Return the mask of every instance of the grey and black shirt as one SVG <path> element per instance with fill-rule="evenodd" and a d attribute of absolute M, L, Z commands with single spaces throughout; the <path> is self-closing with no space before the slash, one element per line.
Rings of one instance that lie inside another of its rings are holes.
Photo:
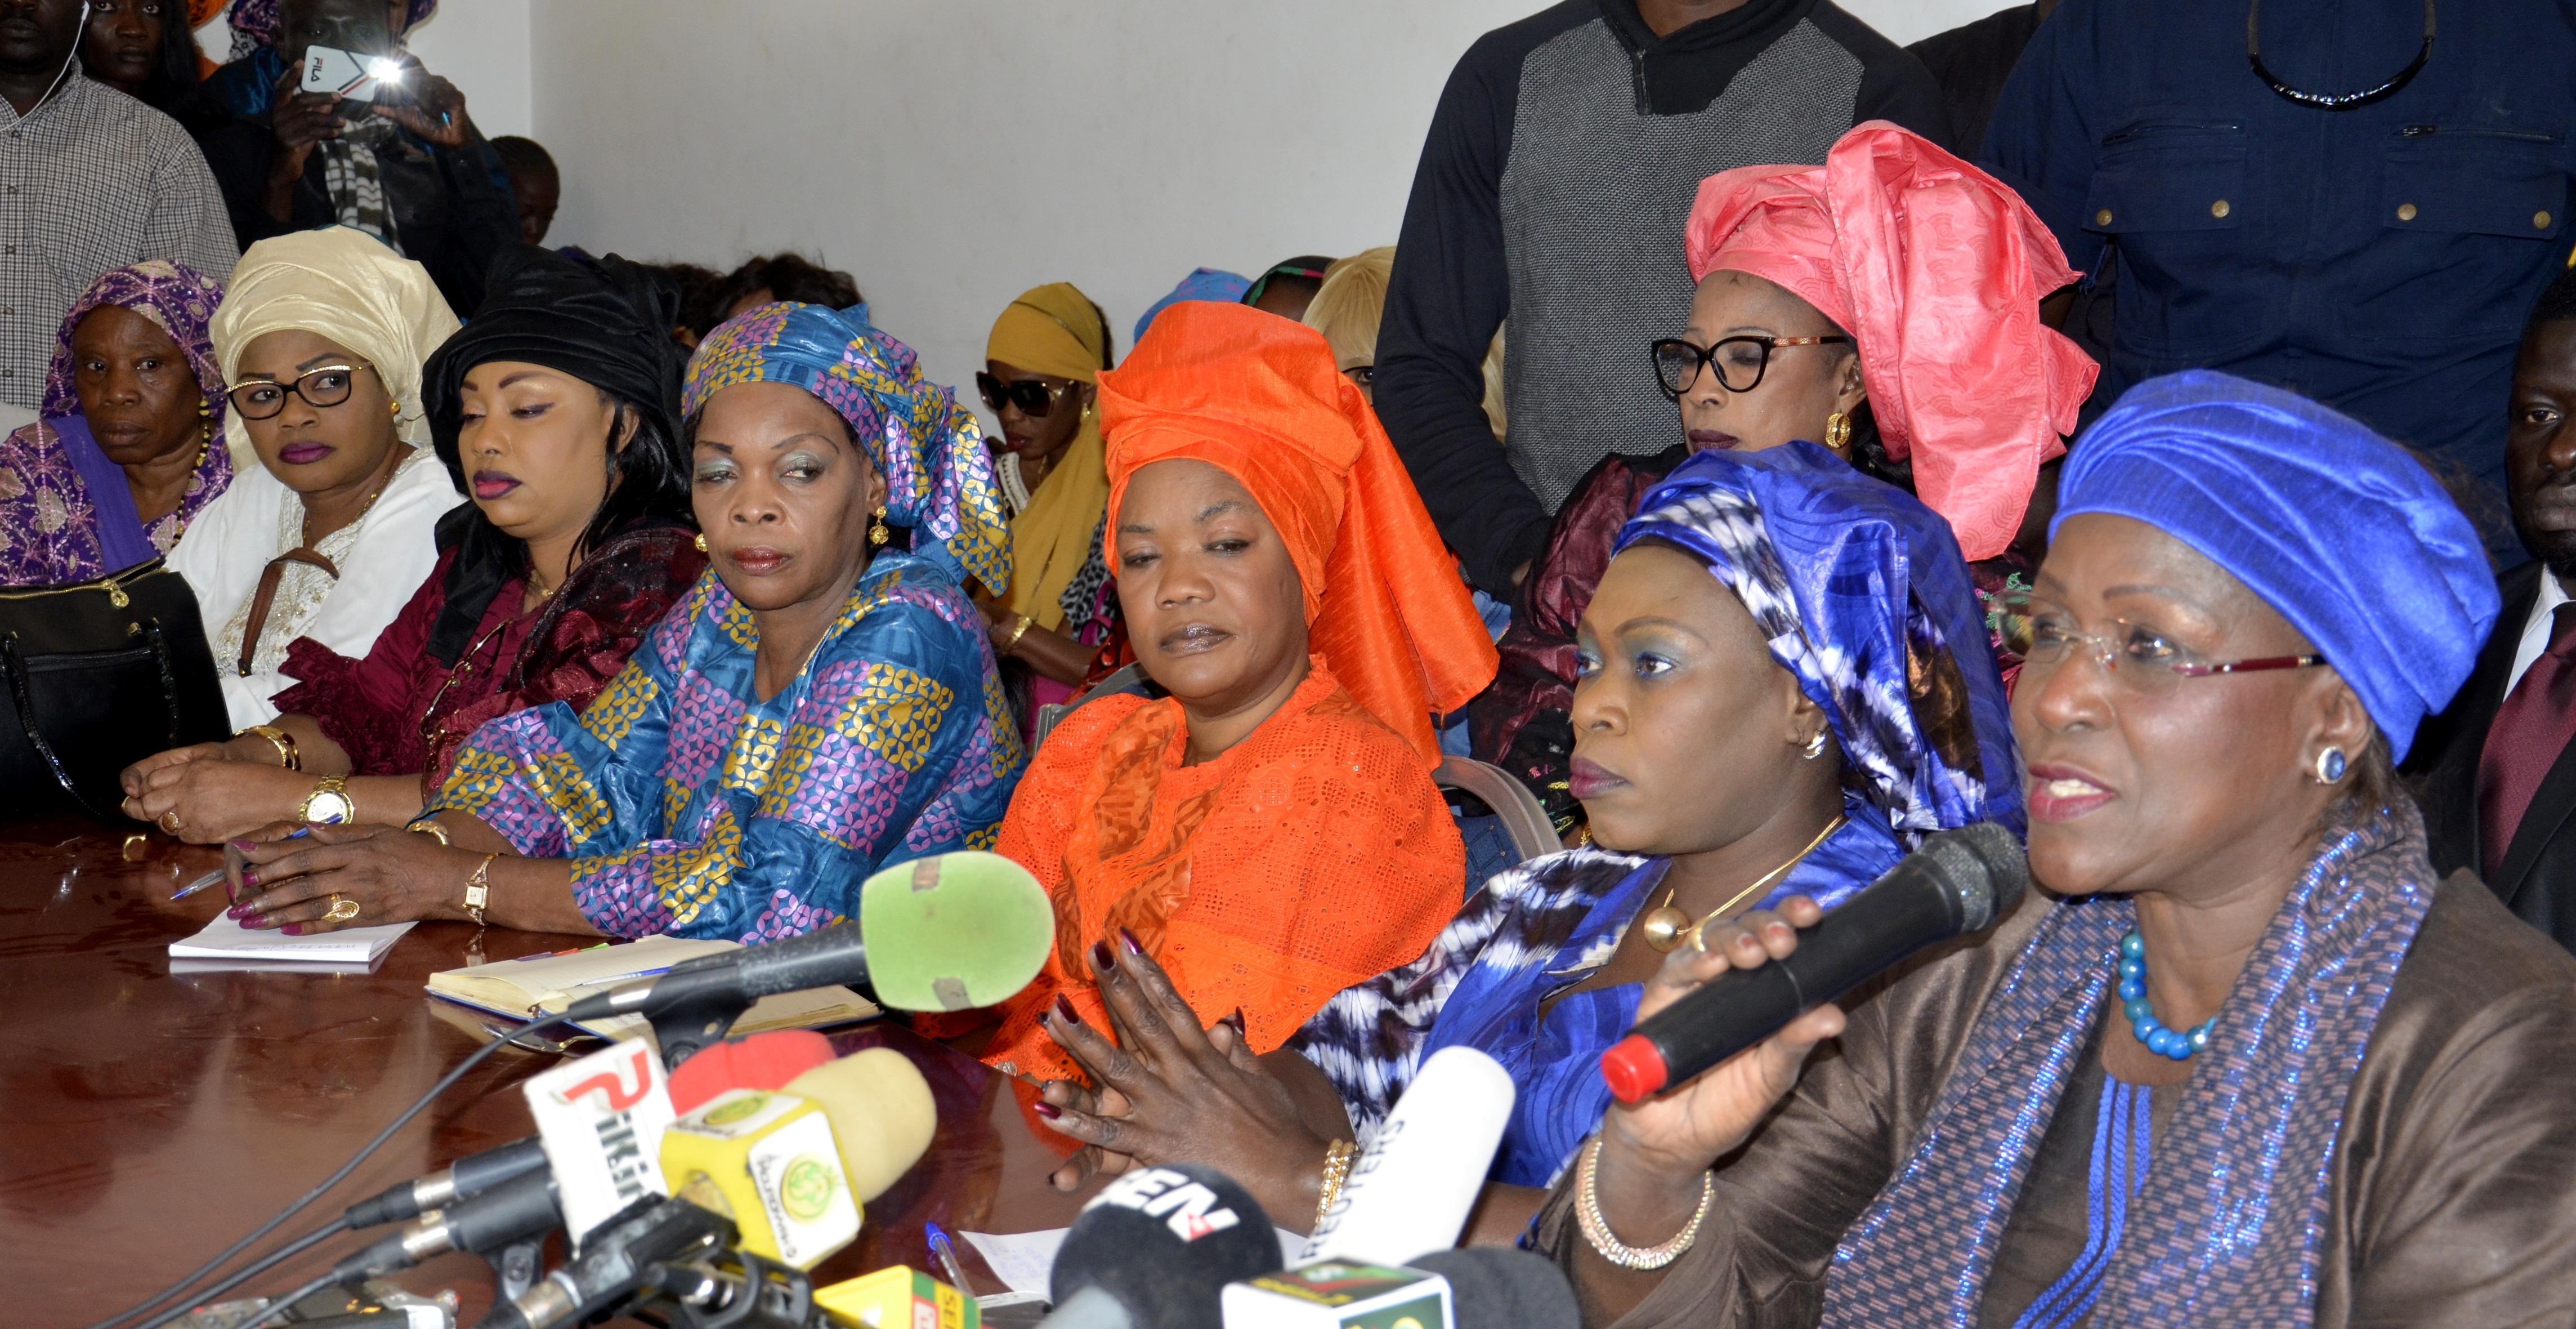
<path fill-rule="evenodd" d="M 1539 551 L 1553 510 L 1604 454 L 1657 454 L 1679 439 L 1678 414 L 1653 381 L 1646 346 L 1685 324 L 1693 287 L 1685 265 L 1683 228 L 1700 181 L 1738 165 L 1821 163 L 1830 145 L 1856 122 L 1885 118 L 1947 144 L 1942 96 L 1920 62 L 1828 0 L 1758 0 L 1656 39 L 1628 0 L 1570 0 L 1478 39 L 1454 69 L 1437 108 L 1411 191 L 1377 349 L 1376 407 L 1439 528 L 1477 586 L 1509 599 L 1512 571 Z M 1507 440 L 1497 449 L 1480 408 L 1484 351 L 1507 317 Z"/>

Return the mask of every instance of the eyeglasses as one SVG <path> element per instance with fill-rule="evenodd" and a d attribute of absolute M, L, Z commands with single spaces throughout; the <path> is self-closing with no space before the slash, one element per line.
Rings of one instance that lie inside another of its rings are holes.
<path fill-rule="evenodd" d="M 1999 597 L 1995 625 L 2004 645 L 2022 656 L 2025 675 L 2053 670 L 2079 649 L 2102 667 L 2107 675 L 2129 692 L 2159 692 L 2169 689 L 2177 679 L 2320 666 L 2327 662 L 2321 653 L 2211 661 L 2176 643 L 2160 628 L 2126 619 L 2111 619 L 2109 632 L 2091 635 L 2077 630 L 2070 615 L 2063 610 L 2015 593 Z"/>
<path fill-rule="evenodd" d="M 1020 380 L 1007 383 L 986 372 L 979 372 L 975 376 L 980 395 L 988 408 L 999 414 L 1007 405 L 1014 406 L 1023 414 L 1032 418 L 1042 418 L 1049 414 L 1054 404 L 1077 385 L 1070 381 L 1058 387 L 1050 387 L 1038 380 Z"/>
<path fill-rule="evenodd" d="M 1682 339 L 1662 339 L 1651 343 L 1650 352 L 1661 389 L 1671 400 L 1678 401 L 1697 379 L 1703 364 L 1715 367 L 1722 387 L 1731 392 L 1750 392 L 1760 384 L 1773 348 L 1849 343 L 1851 337 L 1838 334 L 1808 337 L 1735 336 L 1721 339 L 1706 349 Z"/>
<path fill-rule="evenodd" d="M 357 369 L 374 369 L 371 365 L 360 363 L 353 365 L 330 365 L 313 368 L 291 381 L 254 380 L 232 388 L 227 394 L 233 410 L 246 419 L 263 420 L 275 417 L 283 410 L 287 396 L 292 393 L 318 409 L 346 403 L 351 394 Z"/>

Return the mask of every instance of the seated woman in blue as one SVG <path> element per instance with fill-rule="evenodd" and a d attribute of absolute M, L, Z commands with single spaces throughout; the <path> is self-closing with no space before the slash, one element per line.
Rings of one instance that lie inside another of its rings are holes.
<path fill-rule="evenodd" d="M 1235 1056 L 1233 1033 L 1163 1016 L 1159 976 L 1142 955 L 1122 954 L 1102 989 L 1121 1046 L 1144 1048 L 1131 1075 L 1102 1076 L 1109 1048 L 1096 1032 L 1059 1021 L 1058 1040 L 1124 1100 L 1104 1124 L 1101 1101 L 1067 1087 L 1048 1090 L 1058 1129 L 1149 1163 L 1196 1160 L 1226 1167 L 1286 1224 L 1313 1213 L 1328 1145 L 1338 1137 L 1368 1138 L 1429 1054 L 1449 1045 L 1478 1048 L 1510 1070 L 1519 1093 L 1492 1177 L 1507 1188 L 1543 1188 L 1570 1161 L 1609 1105 L 1597 1058 L 1632 1025 L 1644 982 L 1701 924 L 1805 896 L 1830 909 L 1875 879 L 1929 832 L 1987 819 L 2019 826 L 2018 774 L 1980 756 L 2011 751 L 2003 693 L 1965 567 L 1946 523 L 1910 496 L 1801 441 L 1763 452 L 1697 454 L 1647 493 L 1580 624 L 1583 668 L 1573 703 L 1573 779 L 1598 844 L 1543 857 L 1492 878 L 1419 960 L 1336 995 L 1289 1044 L 1305 1061 Z M 1505 1235 L 1536 1210 L 1540 1190 L 1489 1194 L 1479 1231 Z"/>
<path fill-rule="evenodd" d="M 1025 760 L 966 579 L 1007 586 L 1009 543 L 980 430 L 948 390 L 925 382 L 908 347 L 820 305 L 769 304 L 724 323 L 695 353 L 682 398 L 693 456 L 693 505 L 711 567 L 584 712 L 556 702 L 487 722 L 466 743 L 417 834 L 327 827 L 252 854 L 259 884 L 282 883 L 235 909 L 260 925 L 324 926 L 452 917 L 538 930 L 721 937 L 751 943 L 800 934 L 855 914 L 859 881 L 890 862 L 992 843 Z M 348 851 L 369 835 L 413 856 L 452 855 L 445 893 L 386 890 Z"/>

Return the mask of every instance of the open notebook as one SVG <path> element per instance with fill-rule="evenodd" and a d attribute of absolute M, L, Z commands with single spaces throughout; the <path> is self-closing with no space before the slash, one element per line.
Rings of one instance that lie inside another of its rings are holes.
<path fill-rule="evenodd" d="M 652 936 L 621 944 L 495 962 L 431 974 L 426 986 L 431 995 L 521 1022 L 540 1011 L 560 1011 L 587 994 L 649 978 L 685 961 L 740 948 L 737 942 Z M 848 988 L 835 986 L 763 997 L 735 1022 L 733 1033 L 746 1034 L 775 1029 L 814 1028 L 872 1018 L 882 1013 L 875 1005 Z M 647 1020 L 631 1015 L 578 1024 L 583 1031 L 607 1039 L 635 1038 L 650 1029 Z"/>

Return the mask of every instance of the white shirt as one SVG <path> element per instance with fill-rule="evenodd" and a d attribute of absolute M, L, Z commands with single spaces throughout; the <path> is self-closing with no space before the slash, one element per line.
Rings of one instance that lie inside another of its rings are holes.
<path fill-rule="evenodd" d="M 2530 614 L 2525 621 L 2503 695 L 2508 697 L 2527 671 L 2546 651 L 2551 639 L 2556 608 L 2572 599 L 2555 575 L 2544 568 L 2539 579 L 2540 591 Z"/>
<path fill-rule="evenodd" d="M 293 546 L 302 520 L 302 499 L 256 462 L 236 475 L 228 489 L 202 510 L 167 563 L 186 578 L 195 594 L 235 730 L 273 720 L 279 712 L 269 698 L 294 682 L 277 669 L 288 643 L 304 636 L 346 657 L 363 657 L 438 562 L 434 527 L 441 516 L 462 502 L 444 467 L 427 447 L 417 447 L 362 519 L 323 542 L 341 575 L 335 582 L 317 568 L 289 563 L 255 648 L 253 674 L 237 674 L 240 627 L 267 563 Z"/>

